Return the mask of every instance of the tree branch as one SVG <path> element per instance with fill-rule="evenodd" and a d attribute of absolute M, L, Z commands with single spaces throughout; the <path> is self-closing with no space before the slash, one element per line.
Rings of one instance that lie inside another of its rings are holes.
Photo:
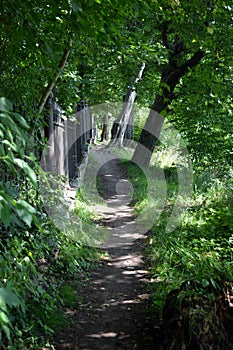
<path fill-rule="evenodd" d="M 128 91 L 125 97 L 120 115 L 118 117 L 114 122 L 112 129 L 112 139 L 110 142 L 111 145 L 117 145 L 121 147 L 123 147 L 123 143 L 126 130 L 129 123 L 133 108 L 136 97 L 135 85 L 142 79 L 144 71 L 146 66 L 145 63 L 142 63 L 139 71 L 137 76 L 134 80 L 132 86 Z"/>
<path fill-rule="evenodd" d="M 63 54 L 63 55 L 59 64 L 56 72 L 54 76 L 49 82 L 41 98 L 38 109 L 40 115 L 41 111 L 42 112 L 50 93 L 54 87 L 58 78 L 66 63 L 70 52 L 70 48 L 72 44 L 72 40 L 70 40 L 70 43 L 69 48 L 65 48 Z"/>
<path fill-rule="evenodd" d="M 173 50 L 173 46 L 168 42 L 167 34 L 168 28 L 168 21 L 166 21 L 163 26 L 162 31 L 162 40 L 165 47 L 169 50 Z"/>
<path fill-rule="evenodd" d="M 186 69 L 191 69 L 197 65 L 201 60 L 204 56 L 205 54 L 200 48 L 195 54 L 180 67 L 182 70 L 186 72 L 188 70 Z"/>
<path fill-rule="evenodd" d="M 137 77 L 134 82 L 135 84 L 139 82 L 142 78 L 145 68 L 145 63 L 142 63 L 140 70 Z"/>

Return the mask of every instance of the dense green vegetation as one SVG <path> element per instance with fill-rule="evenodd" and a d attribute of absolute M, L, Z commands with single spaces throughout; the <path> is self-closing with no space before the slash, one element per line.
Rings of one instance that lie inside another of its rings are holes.
<path fill-rule="evenodd" d="M 178 181 L 170 172 L 168 176 L 167 187 L 167 197 L 164 210 L 159 219 L 148 234 L 145 249 L 151 277 L 148 287 L 154 312 L 161 321 L 155 324 L 160 331 L 157 335 L 158 339 L 168 348 L 180 349 L 182 346 L 200 348 L 204 346 L 209 347 L 211 343 L 223 349 L 232 347 L 232 337 L 231 333 L 232 319 L 232 292 L 233 278 L 232 273 L 233 215 L 232 178 L 218 178 L 205 171 L 205 178 L 208 174 L 208 180 L 194 184 L 196 188 L 191 199 L 186 199 L 188 203 L 183 202 L 182 205 L 187 204 L 188 209 L 179 225 L 171 232 L 167 232 L 166 228 L 168 220 L 176 203 Z M 127 170 L 135 189 L 133 201 L 138 216 L 147 204 L 149 198 L 141 193 L 146 193 L 147 182 L 141 171 L 132 164 L 127 164 Z M 161 150 L 158 150 L 158 158 Z"/>
<path fill-rule="evenodd" d="M 44 177 L 39 165 L 39 156 L 46 142 L 43 132 L 46 122 L 44 107 L 48 94 L 53 88 L 57 101 L 64 109 L 67 119 L 71 116 L 76 105 L 81 99 L 89 100 L 89 105 L 110 102 L 121 101 L 137 75 L 141 65 L 145 62 L 145 71 L 141 80 L 136 86 L 138 105 L 152 107 L 161 113 L 178 131 L 185 142 L 192 162 L 194 179 L 192 198 L 184 198 L 183 203 L 188 209 L 179 225 L 171 232 L 166 232 L 166 225 L 175 205 L 180 184 L 177 182 L 176 167 L 182 166 L 182 158 L 173 164 L 167 157 L 171 155 L 162 142 L 158 143 L 152 158 L 152 167 L 162 159 L 159 165 L 165 172 L 168 187 L 165 208 L 148 236 L 147 253 L 151 274 L 150 288 L 152 301 L 158 314 L 174 328 L 180 323 L 179 334 L 182 342 L 198 347 L 197 334 L 201 334 L 200 343 L 218 344 L 223 349 L 226 342 L 233 343 L 229 330 L 232 325 L 232 214 L 233 208 L 232 185 L 232 116 L 233 112 L 232 95 L 233 90 L 232 79 L 233 6 L 231 1 L 213 0 L 172 0 L 142 1 L 90 0 L 72 1 L 68 0 L 32 1 L 1 0 L 0 16 L 0 158 L 1 162 L 0 199 L 1 230 L 0 255 L 0 340 L 2 349 L 41 348 L 58 325 L 56 315 L 65 303 L 75 303 L 75 287 L 98 256 L 95 249 L 87 248 L 77 240 L 71 240 L 49 220 L 39 194 L 39 179 Z M 130 167 L 135 187 L 133 203 L 138 214 L 146 207 L 148 198 L 143 196 L 148 186 L 138 168 Z M 92 216 L 80 195 L 76 203 L 76 214 L 90 222 Z M 140 140 L 140 134 L 148 116 L 144 114 L 135 123 L 135 141 Z M 169 307 L 178 310 L 178 319 L 169 320 Z M 144 134 L 143 141 L 152 150 L 156 143 Z M 51 190 L 51 200 L 56 201 L 58 192 Z M 207 340 L 207 330 L 211 330 L 213 338 Z M 178 343 L 177 349 L 182 349 L 182 344 Z"/>

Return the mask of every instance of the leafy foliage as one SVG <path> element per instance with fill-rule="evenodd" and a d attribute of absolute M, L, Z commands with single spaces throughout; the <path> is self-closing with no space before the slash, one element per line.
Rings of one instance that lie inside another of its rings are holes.
<path fill-rule="evenodd" d="M 168 189 L 164 211 L 148 235 L 146 247 L 147 256 L 150 267 L 151 280 L 148 286 L 155 313 L 163 320 L 160 326 L 160 336 L 158 341 L 169 347 L 169 338 L 173 338 L 177 349 L 188 344 L 195 344 L 196 348 L 204 347 L 208 348 L 210 343 L 218 344 L 223 348 L 232 343 L 229 320 L 232 316 L 231 306 L 232 284 L 233 286 L 232 273 L 233 213 L 232 179 L 221 178 L 221 172 L 218 178 L 212 179 L 212 186 L 208 181 L 208 190 L 204 182 L 201 188 L 200 183 L 196 184 L 192 200 L 188 204 L 188 209 L 182 221 L 176 229 L 171 232 L 166 232 L 166 226 L 173 209 L 177 193 L 177 179 L 168 173 L 167 183 Z M 145 187 L 145 180 L 142 175 L 134 170 L 127 168 L 136 190 L 134 192 L 136 209 L 140 211 L 147 205 L 147 198 L 137 191 L 138 183 Z M 209 332 L 205 332 L 206 326 L 212 333 L 212 339 L 208 338 Z"/>
<path fill-rule="evenodd" d="M 33 155 L 26 156 L 26 144 L 30 136 L 28 132 L 29 127 L 25 119 L 20 114 L 13 112 L 13 106 L 10 101 L 2 97 L 0 100 L 0 114 L 1 122 L 0 129 L 2 141 L 0 149 L 0 158 L 3 165 L 2 169 L 1 169 L 3 181 L 0 182 L 0 209 L 2 221 L 6 229 L 11 223 L 20 219 L 29 226 L 31 226 L 32 221 L 35 216 L 36 210 L 26 201 L 19 196 L 19 192 L 15 189 L 11 188 L 9 180 L 16 178 L 18 173 L 22 171 L 24 172 L 25 180 L 29 182 L 32 187 L 37 188 L 37 178 L 33 168 L 29 165 L 29 161 L 33 162 Z"/>
<path fill-rule="evenodd" d="M 17 234 L 10 234 L 1 245 L 1 257 L 0 261 L 2 286 L 0 289 L 1 311 L 2 347 L 9 349 L 13 346 L 24 349 L 26 342 L 34 344 L 34 348 L 40 347 L 59 325 L 56 320 L 58 313 L 61 320 L 60 326 L 65 317 L 62 313 L 62 307 L 66 302 L 66 295 L 62 292 L 63 288 L 62 286 L 77 283 L 84 278 L 84 274 L 97 259 L 97 252 L 93 249 L 87 248 L 82 246 L 76 242 L 70 240 L 68 236 L 58 231 L 53 225 L 46 222 L 47 218 L 45 214 L 41 214 L 40 219 L 40 230 L 21 228 L 17 230 Z"/>

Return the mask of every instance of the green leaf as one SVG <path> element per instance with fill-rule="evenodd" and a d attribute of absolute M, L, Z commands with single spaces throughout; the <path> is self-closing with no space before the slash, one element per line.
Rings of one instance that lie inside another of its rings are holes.
<path fill-rule="evenodd" d="M 31 182 L 34 187 L 37 187 L 37 177 L 34 171 L 24 160 L 17 158 L 14 159 L 14 164 L 18 165 L 20 168 L 24 170 L 25 174 L 27 175 Z"/>
<path fill-rule="evenodd" d="M 8 149 L 12 149 L 13 151 L 17 152 L 18 147 L 17 146 L 15 143 L 11 142 L 8 140 L 3 140 L 2 143 L 3 144 L 9 147 L 8 148 Z"/>
<path fill-rule="evenodd" d="M 0 314 L 0 322 L 1 326 L 3 322 L 4 323 L 6 324 L 10 322 L 9 318 L 8 317 L 4 311 L 1 311 Z"/>
<path fill-rule="evenodd" d="M 0 217 L 6 229 L 9 226 L 12 220 L 12 211 L 7 201 L 1 195 L 0 198 Z"/>
<path fill-rule="evenodd" d="M 29 129 L 29 126 L 26 120 L 19 114 L 14 112 L 15 113 L 9 113 L 14 116 L 17 122 L 19 122 L 23 128 L 28 129 Z"/>
<path fill-rule="evenodd" d="M 8 325 L 4 324 L 1 325 L 1 326 L 5 333 L 8 340 L 10 341 L 11 338 L 10 333 L 10 329 Z"/>
<path fill-rule="evenodd" d="M 10 115 L 10 113 L 9 113 L 3 112 L 5 113 L 0 113 L 0 117 L 1 123 L 2 124 L 5 131 L 7 131 L 8 139 L 9 137 L 9 132 L 12 131 L 13 131 L 15 135 L 13 136 L 19 136 L 21 142 L 25 143 L 26 139 L 25 133 L 24 132 L 17 124 Z"/>
<path fill-rule="evenodd" d="M 24 208 L 23 207 L 20 207 L 16 208 L 16 210 L 21 220 L 26 223 L 30 228 L 32 221 L 32 219 L 33 219 L 31 214 Z"/>
<path fill-rule="evenodd" d="M 213 34 L 214 32 L 213 28 L 209 27 L 207 27 L 207 31 L 209 34 Z"/>
<path fill-rule="evenodd" d="M 74 12 L 78 12 L 82 11 L 82 9 L 76 2 L 72 1 L 72 8 Z"/>
<path fill-rule="evenodd" d="M 209 281 L 206 279 L 202 279 L 202 286 L 205 288 L 209 286 Z"/>
<path fill-rule="evenodd" d="M 2 144 L 0 144 L 0 156 L 4 157 L 5 155 L 5 150 Z"/>
<path fill-rule="evenodd" d="M 165 88 L 170 92 L 170 86 L 164 82 L 163 83 L 162 81 L 161 86 Z"/>
<path fill-rule="evenodd" d="M 0 289 L 0 302 L 2 302 L 6 304 L 11 307 L 15 306 L 21 306 L 21 302 L 16 294 L 12 292 L 11 288 L 9 287 L 3 287 L 1 288 Z"/>
<path fill-rule="evenodd" d="M 4 112 L 8 112 L 13 110 L 13 106 L 12 102 L 5 98 L 6 97 L 1 97 L 0 100 L 0 111 Z"/>
<path fill-rule="evenodd" d="M 212 285 L 216 290 L 219 289 L 219 286 L 217 282 L 211 277 L 210 280 Z"/>
<path fill-rule="evenodd" d="M 18 200 L 15 208 L 18 215 L 20 219 L 24 222 L 30 227 L 33 219 L 33 217 L 36 212 L 35 208 L 30 205 L 30 204 L 23 200 Z"/>

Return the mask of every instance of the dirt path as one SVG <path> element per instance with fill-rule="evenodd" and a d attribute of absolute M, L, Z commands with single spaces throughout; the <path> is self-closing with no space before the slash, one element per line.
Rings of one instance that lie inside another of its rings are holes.
<path fill-rule="evenodd" d="M 141 229 L 135 219 L 133 211 L 129 204 L 132 197 L 132 189 L 127 181 L 125 171 L 116 158 L 104 146 L 98 146 L 91 152 L 95 159 L 96 167 L 94 171 L 97 175 L 101 190 L 101 196 L 104 200 L 104 205 L 98 205 L 94 209 L 104 216 L 100 223 L 109 230 L 109 238 L 102 246 L 108 254 L 108 258 L 104 260 L 100 267 L 91 272 L 89 284 L 79 292 L 82 296 L 82 308 L 74 312 L 75 329 L 70 340 L 61 342 L 55 349 L 100 350 L 110 350 L 139 349 L 143 350 L 156 348 L 151 343 L 148 329 L 146 308 L 148 296 L 145 291 L 145 284 L 147 280 L 147 273 L 143 259 L 143 242 L 144 236 Z M 69 338 L 63 334 L 63 339 Z"/>

